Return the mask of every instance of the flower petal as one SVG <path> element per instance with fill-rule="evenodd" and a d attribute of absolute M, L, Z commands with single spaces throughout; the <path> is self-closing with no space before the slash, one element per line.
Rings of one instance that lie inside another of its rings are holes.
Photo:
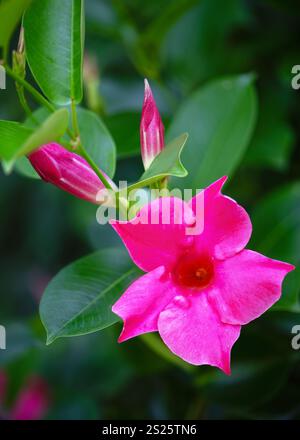
<path fill-rule="evenodd" d="M 209 301 L 217 310 L 222 321 L 229 324 L 246 324 L 257 318 L 273 305 L 281 297 L 281 289 L 283 280 L 287 273 L 295 268 L 290 264 L 268 258 L 258 253 L 249 250 L 245 250 L 226 260 L 216 262 L 215 273 L 215 286 L 217 292 L 209 292 Z"/>
<path fill-rule="evenodd" d="M 169 278 L 165 271 L 164 267 L 161 266 L 133 282 L 122 296 L 112 307 L 112 311 L 122 318 L 124 322 L 124 326 L 121 334 L 119 338 L 119 343 L 128 339 L 147 332 L 157 331 L 157 321 L 160 313 L 176 294 Z"/>
<path fill-rule="evenodd" d="M 197 236 L 196 241 L 198 248 L 210 250 L 210 253 L 219 259 L 224 259 L 237 253 L 243 249 L 249 241 L 252 231 L 252 227 L 250 219 L 246 211 L 232 199 L 221 194 L 221 189 L 227 178 L 226 176 L 212 184 L 207 188 L 195 196 L 189 203 L 197 217 L 204 216 L 203 233 Z"/>
<path fill-rule="evenodd" d="M 220 320 L 218 316 L 207 300 L 207 295 L 205 291 L 198 294 L 185 297 L 180 301 L 178 296 L 166 308 L 159 316 L 158 325 L 159 332 L 163 340 L 173 353 L 190 363 L 196 365 L 208 364 L 222 369 L 226 374 L 230 374 L 230 353 L 233 345 L 240 335 L 240 326 L 224 324 Z"/>
<path fill-rule="evenodd" d="M 181 251 L 183 246 L 189 245 L 189 237 L 186 237 L 186 233 L 187 225 L 191 224 L 195 221 L 195 217 L 192 211 L 187 204 L 178 198 L 172 197 L 164 197 L 155 200 L 142 208 L 134 219 L 130 221 L 119 221 L 113 220 L 110 222 L 112 226 L 120 236 L 133 260 L 142 270 L 149 271 L 163 265 L 169 268 L 175 263 Z"/>

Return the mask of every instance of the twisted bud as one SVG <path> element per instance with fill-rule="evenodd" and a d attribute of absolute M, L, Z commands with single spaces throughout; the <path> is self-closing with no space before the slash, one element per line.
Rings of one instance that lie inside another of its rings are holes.
<path fill-rule="evenodd" d="M 58 144 L 54 143 L 50 143 L 41 147 L 29 155 L 28 158 L 33 167 L 42 179 L 75 196 L 95 204 L 100 204 L 97 200 L 97 193 L 105 187 L 99 178 L 86 161 L 86 160 L 77 154 L 67 150 Z M 107 179 L 114 185 L 112 181 L 103 173 Z"/>
<path fill-rule="evenodd" d="M 150 87 L 148 82 L 145 78 L 145 86 L 144 99 L 140 127 L 140 133 L 141 153 L 144 166 L 146 170 L 150 165 L 154 159 L 162 150 L 164 146 L 164 127 L 157 107 Z"/>

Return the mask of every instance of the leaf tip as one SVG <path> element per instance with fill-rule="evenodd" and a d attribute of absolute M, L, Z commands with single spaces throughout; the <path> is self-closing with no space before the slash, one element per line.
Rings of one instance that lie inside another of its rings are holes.
<path fill-rule="evenodd" d="M 46 342 L 46 346 L 49 346 L 50 345 L 55 341 L 56 337 L 52 335 L 52 336 L 48 334 L 47 335 Z"/>

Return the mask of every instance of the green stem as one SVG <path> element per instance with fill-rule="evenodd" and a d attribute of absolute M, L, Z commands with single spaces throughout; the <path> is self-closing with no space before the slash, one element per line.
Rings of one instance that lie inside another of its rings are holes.
<path fill-rule="evenodd" d="M 80 142 L 77 147 L 77 150 L 80 155 L 85 159 L 97 175 L 105 187 L 105 188 L 110 189 L 114 191 L 114 189 L 110 183 L 106 178 L 104 175 L 93 160 L 89 155 L 81 144 Z"/>
<path fill-rule="evenodd" d="M 77 115 L 76 106 L 76 105 L 73 99 L 71 102 L 71 107 L 72 123 L 73 129 L 75 136 L 75 140 L 74 144 L 77 149 L 78 153 L 85 159 L 97 175 L 105 187 L 105 188 L 109 189 L 114 190 L 113 186 L 111 184 L 107 179 L 103 173 L 98 167 L 91 157 L 89 155 L 83 146 L 80 139 L 80 133 Z"/>
<path fill-rule="evenodd" d="M 16 89 L 19 99 L 21 105 L 26 115 L 32 119 L 35 123 L 37 123 L 39 122 L 35 119 L 29 106 L 26 99 L 23 88 L 21 88 L 18 86 L 17 85 Z"/>
<path fill-rule="evenodd" d="M 85 159 L 97 175 L 105 187 L 106 188 L 115 191 L 115 188 L 111 184 L 86 151 L 82 145 L 80 141 L 80 134 L 77 116 L 76 107 L 74 100 L 72 100 L 71 105 L 72 121 L 74 133 L 73 134 L 69 128 L 67 132 L 73 141 L 76 145 L 78 151 Z M 37 102 L 46 107 L 49 111 L 54 112 L 55 108 L 50 102 L 29 83 L 14 72 L 9 66 L 5 64 L 4 66 L 6 71 L 8 75 L 12 78 L 26 90 L 35 98 Z"/>
<path fill-rule="evenodd" d="M 72 99 L 71 103 L 71 107 L 72 123 L 73 128 L 75 135 L 76 138 L 79 138 L 80 136 L 80 132 L 78 122 L 76 107 L 75 101 Z"/>
<path fill-rule="evenodd" d="M 8 75 L 16 81 L 14 82 L 16 82 L 22 86 L 34 97 L 36 101 L 45 107 L 51 112 L 54 112 L 56 109 L 54 105 L 53 105 L 40 93 L 29 83 L 18 75 L 7 65 L 4 65 L 5 69 Z M 74 134 L 69 130 L 71 129 L 67 129 L 67 132 L 70 137 L 70 138 L 75 139 L 75 138 Z"/>
<path fill-rule="evenodd" d="M 46 107 L 49 111 L 53 112 L 55 111 L 55 107 L 40 93 L 29 83 L 24 79 L 23 79 L 16 74 L 8 65 L 4 65 L 6 71 L 8 75 L 12 78 L 19 84 L 23 86 L 35 99 L 38 102 L 42 105 Z"/>

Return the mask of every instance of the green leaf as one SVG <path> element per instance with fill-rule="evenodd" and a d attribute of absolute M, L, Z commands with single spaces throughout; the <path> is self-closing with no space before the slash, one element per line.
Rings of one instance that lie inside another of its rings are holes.
<path fill-rule="evenodd" d="M 295 139 L 294 133 L 290 126 L 284 121 L 280 121 L 269 125 L 262 119 L 259 129 L 247 153 L 247 157 L 244 159 L 246 164 L 256 168 L 265 167 L 274 169 L 280 171 L 285 171 L 288 166 L 290 157 Z"/>
<path fill-rule="evenodd" d="M 15 170 L 16 171 L 23 176 L 30 178 L 36 179 L 40 179 L 40 177 L 32 166 L 30 162 L 27 158 L 23 156 L 17 159 L 14 166 Z M 9 168 L 8 171 L 9 173 Z"/>
<path fill-rule="evenodd" d="M 35 129 L 41 124 L 53 113 L 45 107 L 40 107 L 32 113 L 32 115 L 25 120 L 23 125 L 31 129 Z M 25 157 L 21 157 L 16 160 L 14 167 L 15 171 L 21 175 L 28 178 L 40 179 L 40 177 L 32 166 L 29 160 Z"/>
<path fill-rule="evenodd" d="M 24 126 L 29 127 L 27 128 L 35 129 L 47 119 L 52 113 L 50 110 L 45 107 L 38 107 L 32 114 L 32 115 L 27 117 L 24 122 Z"/>
<path fill-rule="evenodd" d="M 57 110 L 53 113 L 37 128 L 27 140 L 25 144 L 21 147 L 18 153 L 18 156 L 26 155 L 38 147 L 44 144 L 51 142 L 56 141 L 64 135 L 68 127 L 69 117 L 69 113 L 67 109 L 64 108 Z"/>
<path fill-rule="evenodd" d="M 0 158 L 10 162 L 22 144 L 23 145 L 25 143 L 32 133 L 33 131 L 23 126 L 19 123 L 11 121 L 7 121 L 1 120 L 0 123 Z"/>
<path fill-rule="evenodd" d="M 295 136 L 292 128 L 288 122 L 288 116 L 283 102 L 277 96 L 273 94 L 267 97 L 263 97 L 260 104 L 260 111 L 256 128 L 254 132 L 253 137 L 245 156 L 243 163 L 252 167 L 259 168 L 263 167 L 283 171 L 287 169 L 293 146 L 295 143 Z"/>
<path fill-rule="evenodd" d="M 296 265 L 296 270 L 289 274 L 284 282 L 283 294 L 281 298 L 272 309 L 295 311 L 300 311 L 299 297 L 300 285 L 300 256 L 299 252 L 300 244 L 300 183 L 295 183 L 287 186 L 271 194 L 265 198 L 256 206 L 252 216 L 253 228 L 253 235 L 249 247 L 258 251 L 270 257 L 288 262 Z"/>
<path fill-rule="evenodd" d="M 140 154 L 140 150 L 139 127 L 141 117 L 140 113 L 134 112 L 126 112 L 114 114 L 105 119 L 105 122 L 114 139 L 117 146 L 117 153 L 118 159 L 122 159 L 138 155 Z"/>
<path fill-rule="evenodd" d="M 94 113 L 82 108 L 78 108 L 78 121 L 81 140 L 84 147 L 97 165 L 111 177 L 114 175 L 116 162 L 116 149 L 114 141 L 105 125 L 99 117 Z"/>
<path fill-rule="evenodd" d="M 243 155 L 250 140 L 256 120 L 256 96 L 254 88 L 252 75 L 241 75 L 212 81 L 192 94 L 183 104 L 174 118 L 168 132 L 168 138 L 172 138 L 184 130 L 189 133 L 189 141 L 183 155 L 183 160 L 189 172 L 189 177 L 180 181 L 175 180 L 173 184 L 183 188 L 203 188 L 213 181 L 224 175 L 232 175 Z"/>
<path fill-rule="evenodd" d="M 187 175 L 187 171 L 182 164 L 180 157 L 183 149 L 185 145 L 188 138 L 188 133 L 184 133 L 169 143 L 161 152 L 153 161 L 148 169 L 144 173 L 141 177 L 139 181 L 131 185 L 124 190 L 129 191 L 147 186 L 164 178 L 170 176 L 183 177 Z"/>
<path fill-rule="evenodd" d="M 16 26 L 21 19 L 22 15 L 24 11 L 28 6 L 32 0 L 2 0 L 0 3 L 0 47 L 5 47 L 7 46 Z"/>
<path fill-rule="evenodd" d="M 67 109 L 60 109 L 53 113 L 34 131 L 23 125 L 15 122 L 7 121 L 0 121 L 0 137 L 1 141 L 0 150 L 0 157 L 6 161 L 5 167 L 6 173 L 12 170 L 15 160 L 19 157 L 29 154 L 30 152 L 44 144 L 57 140 L 64 135 L 68 126 L 69 117 L 69 113 Z"/>
<path fill-rule="evenodd" d="M 44 93 L 51 101 L 58 105 L 68 105 L 73 100 L 77 103 L 81 101 L 82 97 L 82 71 L 84 30 L 83 0 L 44 0 L 42 1 L 35 1 L 26 12 L 24 18 L 25 39 L 27 60 L 34 77 Z"/>
<path fill-rule="evenodd" d="M 47 331 L 47 344 L 52 343 L 56 338 L 82 335 L 100 330 L 117 322 L 118 318 L 111 310 L 112 305 L 121 295 L 130 283 L 141 273 L 133 264 L 125 249 L 111 248 L 102 250 L 76 261 L 59 272 L 57 276 L 50 282 L 43 296 L 40 307 L 40 313 L 42 321 Z"/>

